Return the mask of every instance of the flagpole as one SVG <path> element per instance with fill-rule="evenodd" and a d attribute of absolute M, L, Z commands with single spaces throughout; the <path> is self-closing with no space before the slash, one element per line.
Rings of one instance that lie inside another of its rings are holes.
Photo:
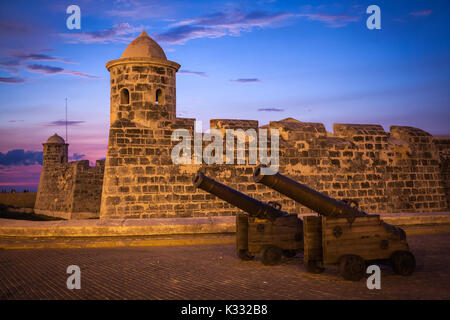
<path fill-rule="evenodd" d="M 67 110 L 67 98 L 65 98 L 65 103 L 66 101 L 65 105 L 66 119 L 65 123 L 66 129 L 66 143 L 68 143 L 68 125 Z"/>

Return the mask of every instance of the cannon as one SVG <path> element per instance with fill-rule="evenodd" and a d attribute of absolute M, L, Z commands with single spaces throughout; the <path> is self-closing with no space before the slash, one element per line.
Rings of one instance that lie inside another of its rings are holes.
<path fill-rule="evenodd" d="M 406 234 L 403 229 L 386 223 L 380 219 L 380 215 L 366 213 L 351 205 L 353 201 L 346 199 L 342 201 L 330 197 L 279 173 L 268 175 L 262 174 L 261 165 L 254 169 L 253 178 L 256 183 L 261 183 L 279 192 L 318 213 L 318 216 L 305 216 L 303 223 L 304 247 L 304 262 L 309 272 L 319 273 L 323 271 L 325 265 L 338 265 L 341 274 L 345 279 L 356 281 L 360 280 L 364 273 L 366 264 L 374 262 L 390 264 L 394 272 L 401 275 L 407 276 L 413 273 L 416 264 L 414 256 L 410 251 L 406 238 Z"/>
<path fill-rule="evenodd" d="M 290 178 L 279 173 L 276 173 L 272 175 L 263 175 L 261 170 L 262 166 L 257 166 L 253 173 L 253 180 L 258 183 L 261 183 L 281 193 L 316 212 L 321 215 L 329 217 L 340 217 L 367 216 L 367 213 L 360 211 L 356 208 L 348 205 L 348 201 L 340 201 L 332 198 Z"/>
<path fill-rule="evenodd" d="M 194 186 L 214 195 L 245 212 L 236 214 L 236 249 L 238 257 L 243 260 L 252 260 L 256 255 L 260 255 L 262 263 L 266 265 L 274 265 L 279 263 L 283 255 L 287 257 L 294 257 L 298 252 L 303 250 L 303 229 L 302 220 L 295 214 L 289 214 L 281 210 L 281 205 L 275 202 L 271 202 L 265 203 L 218 182 L 199 171 L 194 178 Z"/>

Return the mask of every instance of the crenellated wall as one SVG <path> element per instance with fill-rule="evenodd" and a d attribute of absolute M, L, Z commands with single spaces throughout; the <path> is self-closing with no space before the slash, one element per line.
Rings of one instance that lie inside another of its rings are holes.
<path fill-rule="evenodd" d="M 442 136 L 438 137 L 435 137 L 434 143 L 439 151 L 440 159 L 440 170 L 447 198 L 447 207 L 450 208 L 450 136 Z"/>
<path fill-rule="evenodd" d="M 275 128 L 280 131 L 280 172 L 338 199 L 351 198 L 359 201 L 361 209 L 370 212 L 423 212 L 448 210 L 448 197 L 445 190 L 447 176 L 443 175 L 439 151 L 430 134 L 416 128 L 393 126 L 387 133 L 380 125 L 334 124 L 334 134 L 328 133 L 322 123 L 307 123 L 289 118 L 281 121 L 274 121 L 260 128 L 268 129 Z M 266 201 L 274 200 L 280 202 L 286 211 L 298 213 L 310 212 L 306 208 L 261 185 L 253 183 L 251 176 L 255 165 L 200 165 L 196 164 L 182 165 L 173 164 L 169 153 L 178 141 L 171 141 L 172 130 L 183 127 L 193 133 L 194 119 L 177 119 L 173 121 L 155 121 L 152 127 L 139 127 L 129 120 L 117 121 L 111 126 L 105 172 L 100 218 L 196 217 L 200 216 L 233 215 L 238 211 L 228 204 L 200 190 L 193 190 L 192 179 L 200 167 L 210 176 L 253 197 Z M 216 119 L 210 121 L 210 127 L 218 129 L 223 133 L 228 129 L 251 129 L 259 130 L 257 121 L 250 120 Z"/>
<path fill-rule="evenodd" d="M 90 167 L 88 160 L 75 161 L 68 164 L 66 160 L 61 163 L 45 163 L 42 170 L 40 180 L 36 201 L 34 208 L 35 213 L 64 218 L 65 219 L 82 219 L 99 217 L 100 207 L 100 200 L 102 192 L 102 186 L 104 170 L 104 160 L 97 160 L 95 167 Z"/>

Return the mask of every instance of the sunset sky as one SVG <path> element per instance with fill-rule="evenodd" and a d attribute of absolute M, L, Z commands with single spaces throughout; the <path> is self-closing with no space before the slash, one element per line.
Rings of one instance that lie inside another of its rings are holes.
<path fill-rule="evenodd" d="M 37 187 L 42 161 L 42 143 L 55 132 L 64 137 L 65 97 L 69 106 L 69 154 L 72 160 L 87 159 L 94 161 L 105 157 L 109 124 L 109 74 L 105 67 L 107 61 L 119 58 L 125 48 L 143 29 L 163 47 L 168 59 L 182 64 L 177 76 L 177 116 L 201 119 L 207 128 L 211 118 L 257 119 L 262 126 L 272 120 L 292 117 L 302 121 L 324 123 L 330 133 L 334 123 L 366 123 L 381 124 L 388 132 L 391 125 L 407 125 L 417 127 L 436 135 L 449 134 L 450 50 L 449 1 L 262 1 L 146 1 L 142 0 L 2 1 L 0 9 L 0 188 L 15 186 L 18 190 Z M 68 30 L 66 26 L 66 7 L 76 3 L 81 9 L 81 30 Z M 368 30 L 366 8 L 373 3 L 381 7 L 381 30 Z"/>

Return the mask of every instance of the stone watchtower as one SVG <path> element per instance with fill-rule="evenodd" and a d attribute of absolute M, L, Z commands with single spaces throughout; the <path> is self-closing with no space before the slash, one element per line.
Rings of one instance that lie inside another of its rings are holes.
<path fill-rule="evenodd" d="M 46 143 L 43 144 L 44 148 L 43 151 L 43 166 L 45 170 L 47 166 L 48 167 L 53 167 L 57 165 L 66 164 L 68 160 L 68 144 L 66 144 L 63 138 L 59 136 L 56 133 L 48 139 Z"/>
<path fill-rule="evenodd" d="M 35 213 L 50 215 L 61 216 L 60 212 L 66 210 L 65 195 L 65 190 L 60 190 L 59 185 L 63 181 L 61 173 L 65 171 L 66 166 L 68 162 L 68 144 L 65 143 L 64 139 L 56 134 L 53 134 L 43 145 L 43 166 L 40 177 L 39 186 L 34 209 Z"/>
<path fill-rule="evenodd" d="M 105 65 L 111 75 L 111 81 L 110 122 L 112 126 L 117 121 L 129 121 L 133 122 L 138 126 L 153 126 L 152 122 L 156 120 L 173 120 L 176 116 L 176 73 L 180 65 L 172 61 L 168 61 L 164 52 L 160 46 L 148 36 L 145 30 L 135 40 L 130 43 L 123 53 L 120 59 L 110 61 Z"/>
<path fill-rule="evenodd" d="M 110 126 L 108 144 L 102 192 L 100 214 L 100 218 L 141 217 L 148 217 L 152 214 L 162 212 L 162 208 L 149 205 L 159 202 L 155 199 L 161 196 L 161 179 L 167 180 L 168 173 L 164 171 L 163 164 L 170 164 L 170 128 L 177 121 L 176 114 L 176 73 L 180 67 L 178 63 L 167 60 L 166 56 L 162 48 L 143 31 L 140 35 L 126 47 L 120 59 L 109 61 L 106 65 L 111 77 Z"/>

